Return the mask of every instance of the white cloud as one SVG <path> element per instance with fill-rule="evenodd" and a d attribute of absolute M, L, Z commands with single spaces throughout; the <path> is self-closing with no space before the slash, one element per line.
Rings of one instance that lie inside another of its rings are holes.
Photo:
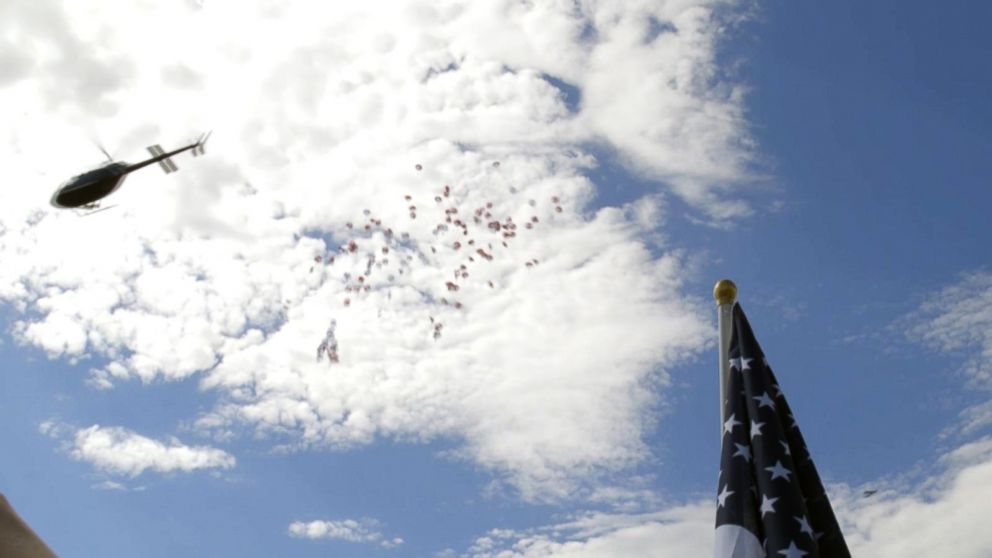
<path fill-rule="evenodd" d="M 992 534 L 986 526 L 992 495 L 992 440 L 985 438 L 979 442 L 968 444 L 944 455 L 939 461 L 946 469 L 913 487 L 887 489 L 867 498 L 862 496 L 863 488 L 837 485 L 830 488 L 830 497 L 852 555 L 882 558 L 919 558 L 941 555 L 969 558 L 985 557 L 992 546 Z M 474 558 L 588 557 L 605 558 L 619 557 L 656 558 L 711 555 L 713 551 L 715 504 L 705 501 L 644 514 L 617 514 L 589 513 L 571 521 L 525 531 L 494 530 L 481 537 L 462 555 Z"/>
<path fill-rule="evenodd" d="M 39 187 L 0 190 L 0 298 L 24 312 L 13 329 L 17 339 L 59 358 L 94 361 L 88 383 L 101 390 L 134 378 L 149 384 L 198 376 L 222 401 L 196 423 L 224 438 L 249 429 L 294 448 L 345 448 L 383 437 L 408 440 L 451 439 L 461 442 L 454 455 L 475 462 L 531 500 L 551 500 L 583 494 L 603 498 L 588 481 L 623 470 L 650 454 L 642 441 L 672 367 L 703 349 L 713 335 L 708 310 L 681 290 L 688 272 L 684 257 L 672 248 L 658 258 L 645 247 L 643 233 L 665 226 L 657 191 L 623 208 L 592 209 L 597 186 L 586 178 L 601 148 L 713 220 L 743 215 L 751 154 L 740 87 L 719 77 L 717 44 L 736 13 L 733 1 L 565 3 L 451 2 L 304 3 L 278 7 L 265 3 L 161 3 L 100 6 L 41 4 L 26 16 L 0 18 L 0 36 L 13 39 L 14 52 L 38 52 L 33 66 L 0 83 L 0 115 L 9 125 L 0 159 L 11 182 Z M 37 188 L 54 186 L 100 157 L 85 136 L 99 136 L 116 156 L 133 157 L 148 143 L 168 144 L 203 128 L 217 129 L 204 159 L 178 158 L 182 172 L 165 178 L 152 167 L 134 175 L 114 197 L 115 209 L 85 218 L 49 209 Z M 471 237 L 496 255 L 491 263 L 451 249 L 455 233 L 432 234 L 443 214 L 433 198 L 446 183 L 465 220 L 473 209 L 492 202 L 492 213 L 521 225 L 505 250 L 500 236 L 472 223 Z M 369 293 L 348 293 L 341 273 L 363 271 L 365 254 L 384 245 L 383 233 L 350 235 L 345 223 L 365 224 L 363 208 L 410 239 L 393 245 L 390 266 L 374 269 Z M 331 318 L 337 319 L 340 364 L 314 363 L 313 352 Z M 439 302 L 453 269 L 464 263 L 472 274 L 461 281 L 461 312 Z M 319 266 L 312 259 L 355 236 L 362 257 Z M 432 340 L 429 316 L 445 324 L 440 340 Z M 532 216 L 540 219 L 533 231 L 522 227 Z M 66 60 L 79 66 L 62 74 Z"/>
<path fill-rule="evenodd" d="M 970 406 L 964 410 L 959 415 L 960 419 L 958 424 L 954 428 L 946 430 L 942 435 L 945 437 L 953 435 L 962 436 L 969 436 L 982 431 L 987 431 L 992 424 L 992 400 Z"/>
<path fill-rule="evenodd" d="M 967 387 L 982 395 L 992 389 L 992 273 L 984 271 L 974 271 L 963 275 L 958 281 L 926 297 L 919 309 L 898 321 L 893 326 L 905 330 L 908 338 L 963 362 L 958 371 L 967 379 Z M 962 440 L 987 431 L 992 424 L 992 400 L 984 400 L 973 404 L 961 411 L 957 423 L 942 431 L 941 438 Z"/>
<path fill-rule="evenodd" d="M 704 556 L 712 553 L 712 539 L 714 511 L 711 505 L 699 503 L 647 514 L 631 515 L 589 514 L 571 521 L 525 532 L 517 532 L 497 529 L 476 540 L 465 556 L 477 558 L 567 557 L 572 558 L 652 557 L 657 558 L 692 556 Z"/>
<path fill-rule="evenodd" d="M 928 297 L 918 311 L 904 321 L 910 326 L 907 333 L 910 338 L 942 352 L 964 354 L 966 359 L 963 369 L 973 387 L 992 390 L 992 273 L 978 271 L 963 275 L 961 280 Z"/>
<path fill-rule="evenodd" d="M 402 538 L 385 536 L 379 531 L 380 525 L 375 519 L 364 518 L 360 520 L 349 519 L 339 520 L 316 520 L 308 522 L 298 521 L 292 523 L 288 529 L 289 536 L 296 538 L 305 538 L 313 540 L 328 539 L 333 539 L 356 543 L 366 543 L 375 544 L 385 548 L 395 548 L 401 546 L 404 542 Z"/>
<path fill-rule="evenodd" d="M 173 438 L 165 442 L 152 439 L 120 427 L 103 427 L 96 425 L 85 428 L 73 429 L 67 425 L 46 421 L 40 425 L 39 431 L 43 434 L 62 440 L 64 448 L 73 459 L 89 463 L 98 470 L 104 473 L 134 478 L 147 471 L 165 474 L 180 472 L 186 473 L 209 469 L 230 469 L 236 465 L 235 458 L 222 450 L 206 446 L 188 446 Z M 101 489 L 125 489 L 125 485 L 109 480 L 95 486 Z"/>
<path fill-rule="evenodd" d="M 94 488 L 99 490 L 110 491 L 128 491 L 128 487 L 121 483 L 114 481 L 109 480 L 105 480 L 92 486 Z"/>
<path fill-rule="evenodd" d="M 860 490 L 837 491 L 832 500 L 853 555 L 912 558 L 939 555 L 972 558 L 987 556 L 992 544 L 992 534 L 987 528 L 988 502 L 992 501 L 992 463 L 988 451 L 988 440 L 984 440 L 984 458 L 976 459 L 978 446 L 965 446 L 945 456 L 942 462 L 949 467 L 947 471 L 921 484 L 921 488 L 902 493 L 894 492 L 863 498 Z"/>

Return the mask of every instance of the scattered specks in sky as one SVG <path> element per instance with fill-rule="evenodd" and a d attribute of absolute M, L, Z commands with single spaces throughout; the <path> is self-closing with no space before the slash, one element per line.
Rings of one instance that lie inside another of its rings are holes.
<path fill-rule="evenodd" d="M 366 2 L 354 3 L 190 2 L 89 5 L 44 0 L 0 8 L 0 169 L 0 298 L 4 319 L 2 390 L 4 493 L 59 553 L 84 547 L 99 555 L 172 556 L 180 543 L 160 528 L 163 516 L 197 537 L 180 551 L 202 555 L 415 556 L 697 555 L 711 552 L 717 429 L 712 283 L 732 277 L 812 447 L 852 549 L 863 556 L 902 556 L 901 545 L 935 556 L 955 539 L 960 556 L 982 556 L 991 543 L 978 524 L 992 486 L 990 436 L 987 250 L 990 164 L 982 142 L 989 107 L 976 78 L 988 40 L 983 7 L 964 14 L 920 2 L 899 13 L 836 2 L 813 10 L 763 6 L 760 22 L 743 2 L 483 3 Z M 137 172 L 108 200 L 115 208 L 82 219 L 47 205 L 58 184 L 104 161 L 93 139 L 116 159 L 135 162 L 149 145 L 171 145 L 207 128 L 215 130 L 207 156 L 173 174 Z"/>

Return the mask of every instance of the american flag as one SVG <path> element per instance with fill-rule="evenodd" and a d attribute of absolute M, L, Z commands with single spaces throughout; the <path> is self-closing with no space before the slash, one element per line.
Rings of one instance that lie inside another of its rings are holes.
<path fill-rule="evenodd" d="M 722 451 L 717 501 L 715 558 L 850 558 L 850 554 L 801 433 L 762 351 L 740 306 L 733 307 L 732 333 L 729 352 L 731 373 L 727 379 L 724 421 L 722 431 Z"/>

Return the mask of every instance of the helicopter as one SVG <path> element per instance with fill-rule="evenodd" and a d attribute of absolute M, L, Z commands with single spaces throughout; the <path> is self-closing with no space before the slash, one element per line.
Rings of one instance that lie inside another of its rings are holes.
<path fill-rule="evenodd" d="M 114 161 L 106 151 L 100 148 L 110 161 L 95 169 L 73 177 L 57 189 L 51 197 L 51 206 L 61 209 L 99 210 L 99 201 L 119 189 L 127 175 L 148 165 L 158 163 L 167 174 L 179 170 L 170 157 L 189 150 L 196 156 L 204 154 L 204 146 L 210 135 L 209 131 L 192 143 L 167 153 L 157 144 L 147 148 L 152 157 L 136 164 Z"/>

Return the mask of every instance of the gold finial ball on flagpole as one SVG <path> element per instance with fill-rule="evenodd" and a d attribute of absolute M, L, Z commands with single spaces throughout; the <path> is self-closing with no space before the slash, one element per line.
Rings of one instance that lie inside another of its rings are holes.
<path fill-rule="evenodd" d="M 737 294 L 737 287 L 730 279 L 724 279 L 717 282 L 714 288 L 713 293 L 715 299 L 718 305 L 731 304 L 736 300 Z"/>

